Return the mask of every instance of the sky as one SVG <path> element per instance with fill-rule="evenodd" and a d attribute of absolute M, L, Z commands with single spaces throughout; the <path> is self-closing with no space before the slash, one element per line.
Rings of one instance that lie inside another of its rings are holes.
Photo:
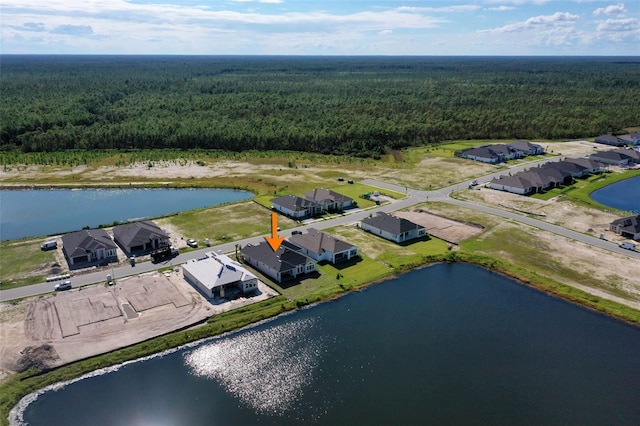
<path fill-rule="evenodd" d="M 0 0 L 0 54 L 152 54 L 213 55 L 558 55 L 640 55 L 640 0 L 605 1 L 593 0 L 459 0 L 440 1 L 409 0 L 77 0 Z"/>

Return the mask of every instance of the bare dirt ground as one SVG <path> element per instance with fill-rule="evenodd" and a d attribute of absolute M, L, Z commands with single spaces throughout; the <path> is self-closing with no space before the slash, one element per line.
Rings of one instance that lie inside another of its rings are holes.
<path fill-rule="evenodd" d="M 402 211 L 394 212 L 394 216 L 404 218 L 425 227 L 428 234 L 448 242 L 457 244 L 462 241 L 472 237 L 482 232 L 484 228 L 482 225 L 460 222 L 438 215 L 430 213 L 422 209 L 415 209 L 411 211 Z"/>
<path fill-rule="evenodd" d="M 172 271 L 162 274 L 157 272 L 119 280 L 115 286 L 107 287 L 98 285 L 51 295 L 26 299 L 15 304 L 0 303 L 0 372 L 19 371 L 31 367 L 53 367 L 120 348 L 202 322 L 210 316 L 275 296 L 278 292 L 259 282 L 259 292 L 251 297 L 241 297 L 231 301 L 218 298 L 209 301 L 184 280 L 181 272 Z"/>

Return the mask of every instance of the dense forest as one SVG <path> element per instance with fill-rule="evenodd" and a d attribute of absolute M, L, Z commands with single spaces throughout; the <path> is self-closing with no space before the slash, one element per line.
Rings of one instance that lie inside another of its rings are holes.
<path fill-rule="evenodd" d="M 292 150 L 376 157 L 386 150 L 459 139 L 562 139 L 620 132 L 624 127 L 640 125 L 640 58 L 585 58 L 370 57 L 42 56 L 2 56 L 1 63 L 0 149 L 28 152 L 79 149 L 144 149 L 149 148 L 247 150 Z"/>

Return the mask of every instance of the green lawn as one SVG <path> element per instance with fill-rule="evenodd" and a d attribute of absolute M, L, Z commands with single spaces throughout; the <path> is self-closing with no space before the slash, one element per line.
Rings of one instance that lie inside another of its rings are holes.
<path fill-rule="evenodd" d="M 42 251 L 40 248 L 41 240 L 20 240 L 0 243 L 0 288 L 2 290 L 35 283 L 42 282 L 51 269 L 50 265 L 56 262 L 55 251 Z"/>

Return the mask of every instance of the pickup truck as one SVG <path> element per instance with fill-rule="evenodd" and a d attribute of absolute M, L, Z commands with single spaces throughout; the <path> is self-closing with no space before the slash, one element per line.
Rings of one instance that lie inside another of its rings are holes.
<path fill-rule="evenodd" d="M 172 246 L 170 247 L 166 247 L 155 251 L 151 253 L 152 263 L 156 263 L 168 258 L 176 256 L 179 254 L 179 249 Z"/>

